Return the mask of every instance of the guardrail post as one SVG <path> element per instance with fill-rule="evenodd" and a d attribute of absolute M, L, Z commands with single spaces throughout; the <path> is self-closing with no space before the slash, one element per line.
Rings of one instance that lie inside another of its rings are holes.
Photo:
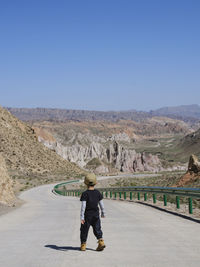
<path fill-rule="evenodd" d="M 180 197 L 178 196 L 176 196 L 176 208 L 179 209 L 180 209 Z"/>
<path fill-rule="evenodd" d="M 167 197 L 168 196 L 164 195 L 163 194 L 164 206 L 167 206 Z"/>
<path fill-rule="evenodd" d="M 176 199 L 176 208 L 180 210 L 180 198 L 183 197 L 187 197 L 188 201 L 188 205 L 189 213 L 193 215 L 193 198 L 197 198 L 197 200 L 200 196 L 200 189 L 192 188 L 193 189 L 178 188 L 174 189 L 166 187 L 149 187 L 148 190 L 144 187 L 125 187 L 121 188 L 116 188 L 112 189 L 106 188 L 105 189 L 101 188 L 99 189 L 103 196 L 107 198 L 113 199 L 113 193 L 115 199 L 122 199 L 122 193 L 125 201 L 127 199 L 127 195 L 130 200 L 137 198 L 140 202 L 141 192 L 144 197 L 144 201 L 147 201 L 149 192 L 152 195 L 153 199 L 153 203 L 156 203 L 156 196 L 161 194 L 163 197 L 164 206 L 167 206 L 167 201 L 168 195 L 174 195 Z M 74 196 L 78 197 L 82 194 L 81 189 L 72 190 L 68 190 L 64 184 L 68 184 L 70 182 L 65 182 L 67 183 L 62 183 L 57 185 L 54 187 L 54 191 L 58 194 L 65 196 Z M 128 191 L 128 196 L 127 194 Z"/>
<path fill-rule="evenodd" d="M 189 203 L 189 213 L 192 214 L 193 214 L 193 209 L 192 202 L 192 198 L 191 197 L 188 199 Z"/>

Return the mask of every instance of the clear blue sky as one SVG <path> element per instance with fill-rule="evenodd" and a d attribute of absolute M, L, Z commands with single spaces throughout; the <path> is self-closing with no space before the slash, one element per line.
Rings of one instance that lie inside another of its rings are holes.
<path fill-rule="evenodd" d="M 51 107 L 96 110 L 125 110 L 130 109 L 147 110 L 165 106 L 200 103 L 200 0 L 187 0 L 78 0 L 0 0 L 0 105 L 14 107 Z"/>

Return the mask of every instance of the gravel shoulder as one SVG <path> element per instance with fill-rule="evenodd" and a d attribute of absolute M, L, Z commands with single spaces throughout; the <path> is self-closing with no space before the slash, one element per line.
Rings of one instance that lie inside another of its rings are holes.
<path fill-rule="evenodd" d="M 0 205 L 0 216 L 15 210 L 16 209 L 22 206 L 22 205 L 26 202 L 22 200 L 18 198 L 17 198 L 14 204 L 10 206 L 2 204 L 1 202 Z"/>

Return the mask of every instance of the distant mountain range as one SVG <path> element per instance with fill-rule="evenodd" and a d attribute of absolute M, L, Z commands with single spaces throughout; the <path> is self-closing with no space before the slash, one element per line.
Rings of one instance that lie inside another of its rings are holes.
<path fill-rule="evenodd" d="M 200 106 L 196 104 L 192 105 L 186 105 L 171 107 L 165 107 L 155 110 L 151 110 L 150 112 L 138 111 L 134 110 L 126 111 L 106 111 L 108 112 L 100 111 L 77 110 L 65 109 L 60 109 L 38 108 L 7 108 L 11 113 L 20 119 L 24 121 L 42 121 L 46 120 L 51 121 L 64 121 L 73 120 L 77 121 L 88 120 L 99 120 L 116 121 L 124 119 L 125 120 L 141 121 L 145 119 L 150 118 L 154 116 L 159 116 L 170 117 L 170 118 L 182 120 L 186 122 L 196 122 L 200 120 Z"/>
<path fill-rule="evenodd" d="M 196 104 L 192 104 L 194 105 L 185 105 L 170 107 L 165 107 L 152 111 L 150 111 L 150 114 L 156 116 L 165 116 L 173 118 L 177 117 L 177 118 L 185 120 L 192 119 L 192 118 L 200 120 L 200 106 Z"/>
<path fill-rule="evenodd" d="M 80 121 L 85 120 L 102 120 L 113 121 L 122 120 L 120 119 L 139 121 L 146 118 L 151 117 L 151 116 L 148 112 L 136 111 L 107 111 L 109 112 L 100 111 L 76 110 L 60 109 L 38 108 L 7 108 L 11 113 L 20 119 L 24 121 L 40 121 L 44 120 L 53 121 L 61 121 L 76 120 Z"/>

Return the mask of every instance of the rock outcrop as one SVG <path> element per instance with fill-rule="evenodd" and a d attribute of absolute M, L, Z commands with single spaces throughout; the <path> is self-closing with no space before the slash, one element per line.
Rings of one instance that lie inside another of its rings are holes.
<path fill-rule="evenodd" d="M 134 150 L 128 149 L 121 145 L 115 140 L 122 140 L 130 143 L 130 138 L 125 134 L 121 134 L 119 135 L 114 135 L 110 137 L 106 140 L 101 138 L 96 137 L 87 135 L 87 141 L 88 145 L 82 145 L 78 143 L 70 145 L 65 146 L 58 142 L 52 142 L 39 136 L 38 135 L 38 139 L 42 142 L 48 147 L 52 149 L 57 152 L 60 156 L 69 161 L 77 164 L 81 167 L 88 168 L 87 163 L 96 158 L 100 160 L 101 164 L 96 167 L 93 171 L 97 173 L 105 173 L 109 172 L 110 168 L 114 168 L 122 172 L 129 172 L 150 171 L 154 172 L 162 170 L 162 164 L 157 156 L 145 153 L 138 153 Z M 91 140 L 91 143 L 88 141 Z M 86 135 L 84 138 L 86 139 Z M 83 138 L 82 141 L 84 143 Z"/>
<path fill-rule="evenodd" d="M 193 155 L 191 155 L 189 161 L 188 170 L 189 172 L 200 173 L 200 163 L 197 156 Z"/>
<path fill-rule="evenodd" d="M 106 151 L 107 158 L 106 159 L 109 163 L 114 164 L 115 168 L 123 172 L 128 172 L 147 171 L 151 171 L 155 172 L 161 170 L 162 168 L 161 163 L 157 156 L 154 156 L 150 154 L 142 153 L 138 153 L 134 150 L 129 150 L 118 144 L 118 142 L 114 141 L 109 147 Z"/>
<path fill-rule="evenodd" d="M 195 182 L 200 179 L 200 163 L 197 156 L 195 155 L 191 155 L 189 161 L 188 168 L 187 172 L 183 175 L 177 184 L 178 187 L 183 187 L 191 184 Z"/>
<path fill-rule="evenodd" d="M 5 161 L 2 156 L 1 154 L 0 157 L 0 203 L 8 205 L 12 205 L 15 201 L 16 198 L 15 197 L 13 190 L 13 183 L 7 172 L 7 168 L 6 167 Z"/>

